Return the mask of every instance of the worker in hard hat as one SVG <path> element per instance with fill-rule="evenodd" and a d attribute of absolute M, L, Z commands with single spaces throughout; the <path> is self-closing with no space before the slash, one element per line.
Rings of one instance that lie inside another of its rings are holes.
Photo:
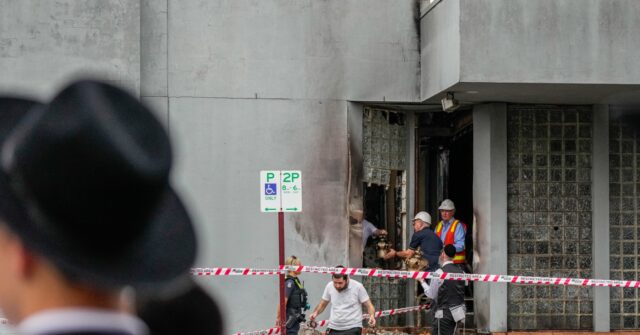
<path fill-rule="evenodd" d="M 417 213 L 413 220 L 414 233 L 411 239 L 409 249 L 400 251 L 390 249 L 384 259 L 391 259 L 394 257 L 409 258 L 413 257 L 419 247 L 425 260 L 429 261 L 426 269 L 421 269 L 419 270 L 436 271 L 439 267 L 438 259 L 444 244 L 442 242 L 438 237 L 430 228 L 431 224 L 431 217 L 429 213 L 422 211 Z"/>
<path fill-rule="evenodd" d="M 466 224 L 454 218 L 456 209 L 453 201 L 449 199 L 445 199 L 440 205 L 439 210 L 441 219 L 435 227 L 435 233 L 441 240 L 444 245 L 452 244 L 455 248 L 456 252 L 453 258 L 453 263 L 458 265 L 463 268 L 466 266 L 466 260 L 465 241 L 467 228 Z"/>

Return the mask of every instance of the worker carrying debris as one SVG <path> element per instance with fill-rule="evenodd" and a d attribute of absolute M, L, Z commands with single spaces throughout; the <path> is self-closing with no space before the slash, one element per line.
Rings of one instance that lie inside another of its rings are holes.
<path fill-rule="evenodd" d="M 390 259 L 397 256 L 403 258 L 410 259 L 418 254 L 422 253 L 422 258 L 429 263 L 425 266 L 419 266 L 415 268 L 408 267 L 412 270 L 418 270 L 435 271 L 438 267 L 438 261 L 442 248 L 443 244 L 440 238 L 430 229 L 431 221 L 431 217 L 429 213 L 422 211 L 417 213 L 413 220 L 413 225 L 415 232 L 412 237 L 410 242 L 409 249 L 401 251 L 395 251 L 394 249 L 390 249 L 384 259 Z M 418 262 L 414 262 L 414 264 L 421 264 Z"/>

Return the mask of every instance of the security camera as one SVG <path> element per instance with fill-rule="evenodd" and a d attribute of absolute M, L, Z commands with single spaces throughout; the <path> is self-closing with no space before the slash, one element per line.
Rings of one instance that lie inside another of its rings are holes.
<path fill-rule="evenodd" d="M 453 93 L 449 92 L 448 91 L 446 95 L 442 100 L 441 98 L 441 103 L 443 111 L 449 113 L 451 113 L 460 107 L 460 105 L 458 101 L 454 99 L 454 97 Z"/>

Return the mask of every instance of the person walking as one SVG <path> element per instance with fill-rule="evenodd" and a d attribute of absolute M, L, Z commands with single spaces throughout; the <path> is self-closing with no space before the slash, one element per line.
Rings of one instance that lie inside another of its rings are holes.
<path fill-rule="evenodd" d="M 360 335 L 362 331 L 363 316 L 362 311 L 363 305 L 369 314 L 368 323 L 373 328 L 376 324 L 375 313 L 375 309 L 364 287 L 360 282 L 350 279 L 348 275 L 334 274 L 331 281 L 326 286 L 319 304 L 315 308 L 313 312 L 310 316 L 310 321 L 315 321 L 318 315 L 323 312 L 329 303 L 331 303 L 331 309 L 327 334 L 336 335 Z M 343 268 L 341 265 L 336 268 Z"/>

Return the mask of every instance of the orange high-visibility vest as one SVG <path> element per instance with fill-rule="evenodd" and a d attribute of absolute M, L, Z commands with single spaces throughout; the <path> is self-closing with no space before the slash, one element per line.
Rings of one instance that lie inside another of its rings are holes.
<path fill-rule="evenodd" d="M 455 243 L 454 236 L 455 231 L 457 227 L 461 222 L 459 220 L 455 220 L 451 225 L 450 229 L 447 231 L 445 236 L 444 245 L 453 244 Z M 463 250 L 455 254 L 453 261 L 453 263 L 458 264 L 466 264 L 466 253 L 464 247 Z M 435 232 L 438 237 L 441 238 L 443 223 L 441 220 L 436 227 Z M 462 223 L 466 235 L 467 229 L 466 224 Z"/>

